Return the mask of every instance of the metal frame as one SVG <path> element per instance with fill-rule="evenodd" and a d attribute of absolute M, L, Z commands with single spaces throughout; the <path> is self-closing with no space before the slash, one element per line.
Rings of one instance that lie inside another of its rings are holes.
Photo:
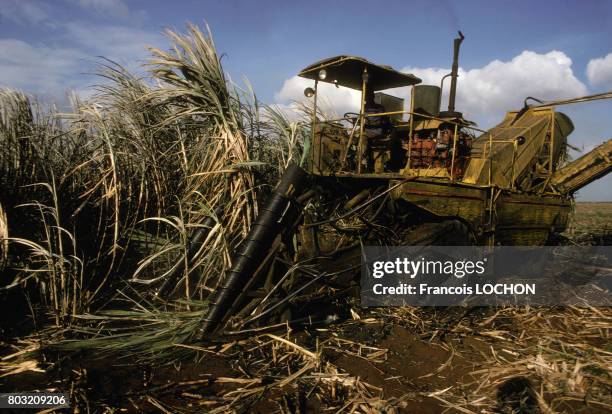
<path fill-rule="evenodd" d="M 365 120 L 370 117 L 377 117 L 410 114 L 409 125 L 408 148 L 406 170 L 411 168 L 412 145 L 414 130 L 414 116 L 440 121 L 454 126 L 452 150 L 450 169 L 450 181 L 455 182 L 456 178 L 454 173 L 459 127 L 483 133 L 490 132 L 488 142 L 483 148 L 482 159 L 488 159 L 488 186 L 492 186 L 493 164 L 491 157 L 493 144 L 513 144 L 513 152 L 511 168 L 510 190 L 516 189 L 515 164 L 517 159 L 518 147 L 516 140 L 494 140 L 494 134 L 490 131 L 486 131 L 476 127 L 436 116 L 428 115 L 412 111 L 414 104 L 414 88 L 411 89 L 411 97 L 410 110 L 404 111 L 392 111 L 370 114 L 365 114 L 365 104 L 367 91 L 368 75 L 367 68 L 364 68 L 362 79 L 360 114 L 355 117 L 345 117 L 318 122 L 317 114 L 318 80 L 315 80 L 314 90 L 315 90 L 313 115 L 312 120 L 312 140 L 314 145 L 316 137 L 316 128 L 319 123 L 326 124 L 334 122 L 349 121 L 354 120 L 347 144 L 343 152 L 340 164 L 341 171 L 346 165 L 347 158 L 358 126 L 359 128 L 359 141 L 356 162 L 357 174 L 363 174 L 363 159 L 365 155 L 366 141 L 364 134 Z M 555 118 L 553 109 L 551 117 L 551 122 L 548 174 L 552 175 L 553 165 L 552 161 L 554 148 Z M 322 155 L 322 140 L 318 141 L 319 159 Z M 316 164 L 319 175 L 323 172 L 319 166 L 321 162 L 320 158 Z M 313 164 L 315 162 L 313 153 Z"/>

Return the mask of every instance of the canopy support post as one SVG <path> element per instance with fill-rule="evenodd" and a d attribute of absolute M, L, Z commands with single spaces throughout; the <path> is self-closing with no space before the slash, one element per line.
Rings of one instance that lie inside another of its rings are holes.
<path fill-rule="evenodd" d="M 318 85 L 318 79 L 315 79 L 314 92 L 313 114 L 312 117 L 311 133 L 312 171 L 315 172 L 315 166 L 321 173 L 320 164 L 320 157 L 321 147 L 320 143 L 315 142 L 316 134 L 317 112 L 317 107 Z M 317 161 L 315 159 L 315 153 L 319 153 Z M 314 151 L 316 145 L 319 151 Z"/>

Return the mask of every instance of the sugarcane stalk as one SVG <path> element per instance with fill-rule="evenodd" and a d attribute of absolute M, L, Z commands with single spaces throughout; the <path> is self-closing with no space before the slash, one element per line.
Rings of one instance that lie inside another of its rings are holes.
<path fill-rule="evenodd" d="M 175 288 L 180 275 L 184 272 L 186 261 L 190 264 L 194 262 L 194 257 L 201 247 L 202 244 L 212 229 L 215 225 L 215 219 L 222 211 L 220 207 L 217 207 L 214 211 L 213 215 L 207 217 L 202 224 L 202 226 L 197 228 L 192 237 L 188 242 L 188 246 L 186 254 L 187 260 L 181 260 L 174 270 L 166 277 L 155 295 L 158 298 L 163 298 Z"/>

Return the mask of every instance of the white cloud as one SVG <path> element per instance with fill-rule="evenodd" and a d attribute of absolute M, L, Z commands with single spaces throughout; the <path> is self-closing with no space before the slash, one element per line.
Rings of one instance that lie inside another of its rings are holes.
<path fill-rule="evenodd" d="M 83 22 L 72 22 L 57 26 L 61 32 L 54 37 L 51 43 L 30 43 L 22 40 L 10 38 L 0 39 L 0 86 L 20 89 L 48 100 L 65 102 L 66 93 L 70 90 L 77 90 L 81 96 L 88 86 L 104 81 L 91 75 L 96 69 L 97 56 L 103 56 L 115 61 L 136 72 L 143 72 L 140 63 L 148 54 L 147 45 L 160 45 L 165 43 L 161 34 L 123 26 L 105 25 L 94 25 Z"/>
<path fill-rule="evenodd" d="M 590 84 L 597 87 L 612 87 L 612 52 L 603 57 L 592 59 L 588 63 L 586 73 Z"/>
<path fill-rule="evenodd" d="M 75 22 L 64 25 L 66 39 L 76 43 L 92 57 L 99 55 L 117 61 L 122 64 L 134 64 L 138 60 L 148 55 L 147 46 L 159 46 L 168 42 L 166 41 L 161 34 L 131 27 L 116 25 L 97 25 L 93 26 L 82 22 Z"/>
<path fill-rule="evenodd" d="M 0 9 L 0 18 L 7 19 L 19 24 L 24 25 L 30 24 L 37 25 L 45 22 L 49 19 L 47 13 L 43 5 L 35 2 L 28 2 L 20 0 L 3 0 Z"/>
<path fill-rule="evenodd" d="M 572 72 L 572 60 L 563 52 L 554 50 L 545 54 L 528 51 L 524 51 L 509 61 L 495 60 L 482 67 L 468 70 L 460 69 L 459 74 L 456 109 L 463 112 L 466 117 L 483 124 L 501 120 L 506 111 L 520 108 L 525 98 L 530 96 L 545 100 L 569 98 L 586 94 L 588 89 Z M 432 68 L 425 69 L 408 67 L 403 70 L 422 78 L 425 84 L 439 84 L 441 77 L 448 73 L 450 69 Z M 447 100 L 447 92 L 442 102 L 445 107 Z M 445 90 L 448 91 L 449 81 L 445 81 Z"/>
<path fill-rule="evenodd" d="M 71 48 L 39 46 L 33 45 L 17 39 L 0 39 L 0 84 L 5 87 L 18 88 L 44 96 L 54 96 L 58 98 L 62 97 L 66 90 L 77 86 L 78 82 L 72 77 L 78 73 L 81 62 L 86 56 L 81 51 Z"/>
<path fill-rule="evenodd" d="M 521 108 L 524 98 L 531 96 L 546 100 L 575 97 L 587 93 L 587 87 L 573 75 L 571 59 L 564 53 L 556 50 L 542 55 L 531 51 L 525 51 L 509 61 L 494 60 L 482 67 L 466 70 L 460 67 L 459 74 L 456 109 L 463 112 L 466 118 L 474 120 L 483 126 L 489 126 L 500 121 L 506 111 Z M 339 89 L 325 83 L 320 96 L 337 108 L 338 112 L 359 109 L 359 91 Z M 296 77 L 292 77 L 284 82 L 282 89 L 275 95 L 276 102 L 285 104 L 290 101 L 302 99 L 302 91 L 307 86 L 312 86 L 312 81 Z M 430 68 L 404 67 L 402 71 L 412 73 L 421 78 L 424 84 L 439 85 L 441 77 L 451 72 L 449 68 Z M 392 92 L 409 102 L 409 92 L 403 88 Z M 448 100 L 446 92 L 441 104 L 445 109 Z M 444 85 L 447 92 L 450 82 L 448 78 Z"/>
<path fill-rule="evenodd" d="M 16 88 L 37 96 L 46 101 L 58 102 L 62 105 L 67 102 L 66 98 L 68 91 L 75 91 L 82 96 L 87 96 L 86 89 L 96 83 L 104 82 L 103 78 L 97 78 L 91 74 L 96 71 L 98 56 L 106 57 L 137 73 L 143 73 L 140 63 L 148 54 L 147 45 L 159 46 L 167 43 L 161 34 L 138 28 L 138 22 L 143 16 L 143 12 L 130 10 L 124 0 L 64 0 L 89 12 L 92 16 L 125 21 L 129 20 L 129 24 L 107 24 L 82 20 L 53 19 L 53 7 L 40 1 L 0 0 L 0 18 L 25 26 L 45 26 L 48 31 L 46 37 L 33 41 L 17 38 L 0 37 L 0 87 Z"/>

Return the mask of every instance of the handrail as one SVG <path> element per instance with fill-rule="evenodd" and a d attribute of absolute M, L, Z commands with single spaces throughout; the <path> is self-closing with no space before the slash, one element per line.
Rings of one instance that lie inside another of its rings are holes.
<path fill-rule="evenodd" d="M 451 177 L 453 174 L 452 169 L 454 166 L 454 153 L 456 149 L 457 132 L 459 127 L 470 129 L 481 132 L 486 133 L 487 131 L 468 125 L 443 119 L 438 117 L 423 114 L 410 111 L 390 111 L 386 112 L 369 114 L 364 113 L 363 107 L 361 113 L 357 116 L 344 117 L 335 119 L 330 119 L 313 121 L 313 124 L 330 124 L 344 121 L 349 122 L 354 120 L 349 136 L 349 140 L 343 152 L 340 164 L 341 169 L 345 167 L 346 163 L 346 159 L 355 134 L 358 126 L 360 131 L 359 145 L 363 145 L 362 141 L 363 129 L 365 122 L 365 118 L 369 118 L 404 114 L 408 114 L 441 121 L 455 126 L 453 137 L 453 155 L 451 165 Z M 411 117 L 409 139 L 411 143 L 412 139 L 413 121 L 414 117 Z M 361 158 L 358 154 L 357 167 L 358 173 L 361 169 Z M 410 164 L 411 146 L 409 144 L 408 169 Z M 313 128 L 313 139 L 314 137 L 314 126 Z"/>
<path fill-rule="evenodd" d="M 492 147 L 496 144 L 513 144 L 513 157 L 511 171 L 511 188 L 514 188 L 516 179 L 515 175 L 515 165 L 518 148 L 518 143 L 516 139 L 506 140 L 499 140 L 493 139 L 493 133 L 489 140 L 484 144 L 483 150 L 482 159 L 486 159 L 493 154 Z M 351 129 L 351 133 L 349 135 L 349 140 L 347 144 L 340 163 L 340 170 L 342 171 L 346 166 L 346 160 L 353 140 L 358 128 L 359 124 L 355 123 Z M 454 173 L 454 167 L 457 147 L 458 133 L 458 125 L 456 125 L 454 130 L 453 139 L 453 146 L 450 170 L 450 177 L 453 182 L 455 178 Z M 492 173 L 493 163 L 489 161 L 489 180 L 491 183 L 492 177 Z M 318 123 L 323 124 L 330 122 L 337 122 L 337 120 L 326 120 Z M 340 119 L 344 120 L 345 118 Z"/>
<path fill-rule="evenodd" d="M 351 116 L 321 120 L 317 119 L 316 124 L 324 125 L 342 122 L 342 121 L 349 122 L 354 121 L 351 127 L 345 127 L 350 129 L 349 140 L 341 156 L 340 165 L 340 169 L 346 168 L 346 162 L 351 145 L 357 132 L 358 127 L 362 136 L 361 131 L 366 118 L 396 115 L 403 114 L 415 115 L 421 117 L 434 120 L 438 120 L 455 126 L 453 137 L 453 146 L 450 175 L 454 180 L 454 174 L 453 170 L 455 162 L 455 153 L 457 144 L 458 132 L 459 127 L 469 129 L 480 132 L 485 133 L 489 132 L 476 127 L 457 122 L 451 121 L 437 117 L 411 111 L 390 111 L 386 112 L 367 114 L 362 112 L 357 116 Z M 485 144 L 484 151 L 487 152 L 487 147 L 492 148 L 494 143 L 512 143 L 510 142 L 493 140 L 490 133 L 488 145 Z M 361 159 L 357 159 L 357 170 L 360 171 Z M 411 130 L 413 129 L 412 122 L 415 117 L 411 117 Z M 408 136 L 410 142 L 412 136 Z M 411 151 L 411 145 L 407 150 Z M 409 154 L 408 161 L 411 158 Z M 360 137 L 360 144 L 362 140 Z"/>
<path fill-rule="evenodd" d="M 344 117 L 335 119 L 331 119 L 319 122 L 323 123 L 327 123 L 343 121 L 347 121 L 353 119 L 357 120 L 361 118 L 366 118 L 384 116 L 398 115 L 403 114 L 408 114 L 426 118 L 430 119 L 437 120 L 450 124 L 484 133 L 488 132 L 487 131 L 468 125 L 460 123 L 447 120 L 434 116 L 426 115 L 421 113 L 417 113 L 412 111 L 389 111 L 391 112 L 376 113 L 359 115 L 359 116 Z"/>
<path fill-rule="evenodd" d="M 452 155 L 451 162 L 450 173 L 451 177 L 451 181 L 454 181 L 454 168 L 456 152 L 457 136 L 457 131 L 458 127 L 459 126 L 455 125 L 453 139 Z"/>

